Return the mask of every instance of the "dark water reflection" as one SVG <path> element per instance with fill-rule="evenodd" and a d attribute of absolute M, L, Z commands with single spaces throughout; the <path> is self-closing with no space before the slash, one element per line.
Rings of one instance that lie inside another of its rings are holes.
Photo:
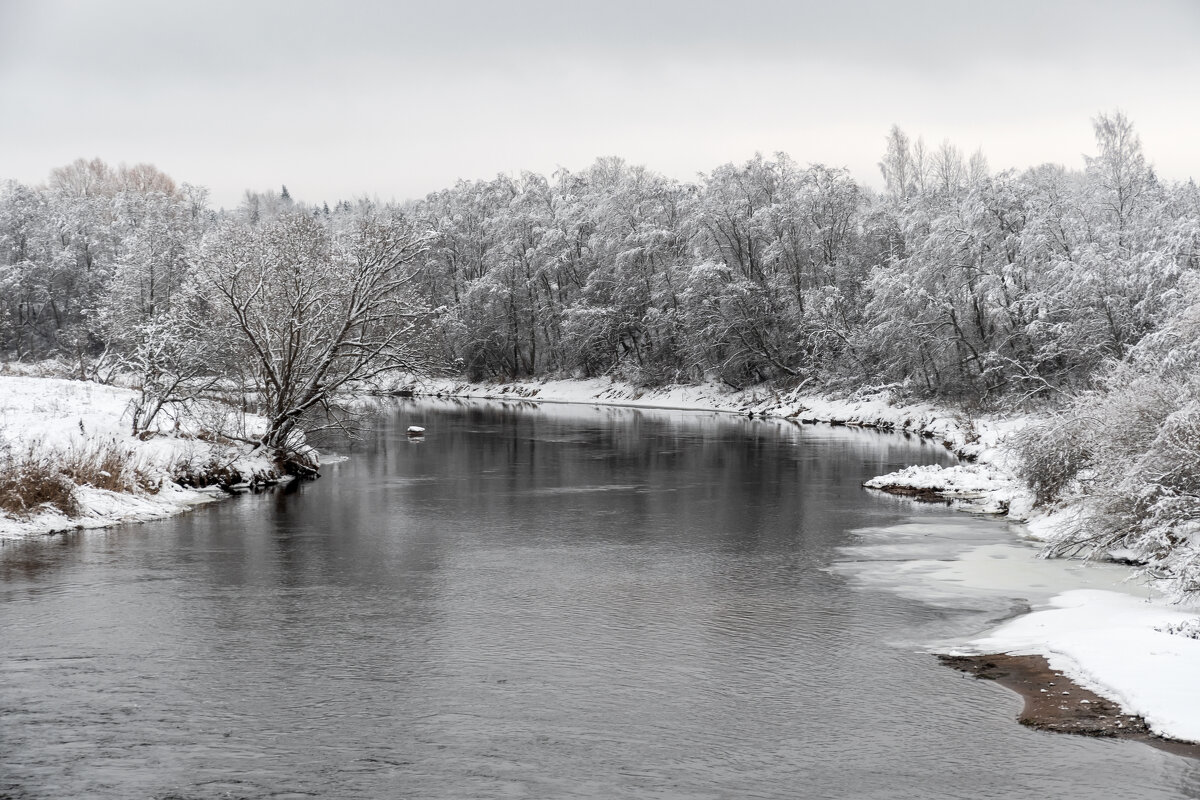
<path fill-rule="evenodd" d="M 675 798 L 788 797 L 1200 797 L 1195 764 L 1143 746 L 1036 734 L 1012 723 L 1018 701 L 1003 690 L 964 679 L 905 642 L 958 626 L 971 614 L 855 587 L 827 569 L 857 529 L 923 521 L 999 540 L 1003 527 L 950 511 L 866 494 L 860 481 L 906 463 L 945 461 L 939 448 L 903 437 L 693 414 L 565 407 L 521 408 L 425 401 L 404 406 L 347 462 L 325 468 L 326 477 L 289 493 L 239 498 L 175 520 L 3 547 L 0 563 L 0 797 Z M 406 424 L 428 427 L 424 442 L 403 437 Z"/>

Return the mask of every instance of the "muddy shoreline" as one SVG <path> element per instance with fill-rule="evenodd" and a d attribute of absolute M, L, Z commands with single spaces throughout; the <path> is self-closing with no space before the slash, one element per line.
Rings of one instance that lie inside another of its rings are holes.
<path fill-rule="evenodd" d="M 1128 739 L 1141 742 L 1174 754 L 1200 759 L 1200 744 L 1162 737 L 1152 732 L 1142 717 L 1125 713 L 1119 705 L 1081 686 L 1049 666 L 1045 657 L 1034 655 L 991 654 L 987 655 L 939 655 L 938 659 L 944 665 L 984 680 L 992 680 L 1022 696 L 1025 702 L 1018 719 L 1020 724 L 1040 730 L 1096 737 Z"/>
<path fill-rule="evenodd" d="M 868 486 L 864 483 L 864 487 L 873 490 L 899 496 L 909 497 L 917 501 L 937 503 L 951 505 L 951 499 L 944 494 L 944 488 L 919 487 L 897 484 L 888 484 L 877 486 Z"/>

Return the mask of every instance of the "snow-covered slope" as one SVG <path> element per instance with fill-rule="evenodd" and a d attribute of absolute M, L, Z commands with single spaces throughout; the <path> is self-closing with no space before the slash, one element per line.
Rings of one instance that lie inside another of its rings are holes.
<path fill-rule="evenodd" d="M 43 377 L 0 376 L 0 456 L 5 469 L 30 458 L 43 459 L 50 463 L 90 461 L 105 452 L 117 454 L 138 480 L 132 491 L 116 491 L 82 484 L 73 490 L 75 513 L 70 516 L 46 504 L 17 513 L 0 513 L 0 538 L 20 537 L 76 528 L 88 528 L 166 517 L 220 496 L 220 491 L 184 489 L 173 478 L 218 466 L 228 474 L 238 474 L 248 480 L 278 480 L 278 470 L 266 453 L 253 451 L 247 446 L 214 443 L 208 434 L 235 424 L 233 412 L 213 403 L 202 404 L 184 419 L 163 416 L 154 435 L 144 440 L 132 435 L 127 410 L 137 394 L 132 390 L 86 382 Z M 249 419 L 251 430 L 263 420 Z"/>

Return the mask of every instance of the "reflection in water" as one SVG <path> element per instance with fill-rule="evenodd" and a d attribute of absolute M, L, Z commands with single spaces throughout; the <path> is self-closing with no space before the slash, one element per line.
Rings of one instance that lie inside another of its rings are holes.
<path fill-rule="evenodd" d="M 911 462 L 945 462 L 939 448 L 898 436 L 679 412 L 423 401 L 403 404 L 351 458 L 291 493 L 241 497 L 174 520 L 4 547 L 0 554 L 0 796 L 78 797 L 958 797 L 978 791 L 994 797 L 1192 796 L 1198 783 L 1194 765 L 1150 748 L 1038 734 L 1011 724 L 1014 699 L 998 688 L 970 683 L 904 642 L 977 623 L 987 611 L 867 589 L 830 566 L 869 532 L 912 526 L 1000 543 L 1004 526 L 862 491 L 860 481 Z M 428 428 L 421 442 L 403 435 L 411 423 Z M 918 557 L 937 558 L 937 542 Z"/>

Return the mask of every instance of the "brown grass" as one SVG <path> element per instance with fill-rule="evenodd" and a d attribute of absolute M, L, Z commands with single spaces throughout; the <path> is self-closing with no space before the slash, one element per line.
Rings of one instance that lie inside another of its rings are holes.
<path fill-rule="evenodd" d="M 51 507 L 69 516 L 79 515 L 76 487 L 89 486 L 116 492 L 132 493 L 154 489 L 154 481 L 138 466 L 134 451 L 120 447 L 113 441 L 100 441 L 83 448 L 64 451 L 44 447 L 39 443 L 30 444 L 24 451 L 13 453 L 11 449 L 0 450 L 0 511 L 17 516 L 27 516 L 42 508 Z"/>
<path fill-rule="evenodd" d="M 74 495 L 75 485 L 56 466 L 50 454 L 30 452 L 14 457 L 9 453 L 0 464 L 0 510 L 16 516 L 25 516 L 44 506 L 50 506 L 69 516 L 77 514 L 78 509 Z"/>

